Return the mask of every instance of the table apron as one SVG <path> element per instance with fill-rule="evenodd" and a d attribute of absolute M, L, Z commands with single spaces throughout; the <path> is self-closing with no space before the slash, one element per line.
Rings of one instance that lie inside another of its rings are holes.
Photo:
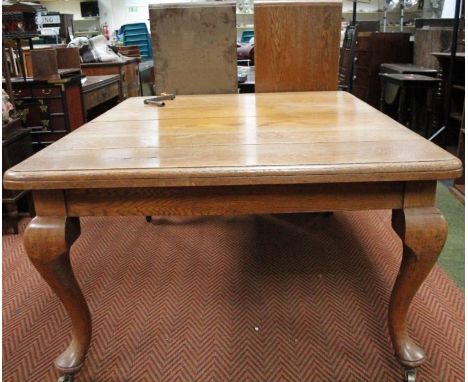
<path fill-rule="evenodd" d="M 420 182 L 380 182 L 274 185 L 233 186 L 191 187 L 94 189 L 40 190 L 33 192 L 37 214 L 41 216 L 131 216 L 138 215 L 183 216 L 224 215 L 308 212 L 348 210 L 393 209 L 434 206 L 436 181 L 422 181 Z"/>

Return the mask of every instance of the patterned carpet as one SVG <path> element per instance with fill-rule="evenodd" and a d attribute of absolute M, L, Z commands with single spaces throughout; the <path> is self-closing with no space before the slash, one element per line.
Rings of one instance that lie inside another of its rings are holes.
<path fill-rule="evenodd" d="M 402 370 L 394 358 L 387 330 L 387 307 L 391 287 L 399 265 L 401 243 L 390 228 L 389 212 L 335 213 L 331 216 L 315 215 L 250 216 L 227 218 L 163 219 L 147 224 L 144 218 L 82 218 L 82 235 L 72 250 L 72 259 L 78 279 L 89 302 L 94 321 L 93 339 L 87 362 L 75 381 L 165 381 L 334 381 L 402 381 Z M 61 306 L 27 260 L 21 242 L 21 235 L 3 236 L 3 381 L 55 381 L 57 376 L 52 366 L 53 359 L 68 345 L 70 325 Z M 431 274 L 412 305 L 409 321 L 410 334 L 428 351 L 427 362 L 419 369 L 418 382 L 447 381 L 464 381 L 464 295 L 438 266 Z M 21 232 L 27 222 L 22 220 Z"/>

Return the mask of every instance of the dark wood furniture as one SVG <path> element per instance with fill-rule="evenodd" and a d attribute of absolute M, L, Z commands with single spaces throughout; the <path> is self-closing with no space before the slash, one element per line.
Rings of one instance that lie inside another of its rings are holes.
<path fill-rule="evenodd" d="M 431 53 L 440 51 L 441 52 L 450 50 L 452 35 L 452 27 L 432 27 L 430 28 L 415 29 L 414 42 L 414 64 L 437 70 L 439 65 L 436 58 Z"/>
<path fill-rule="evenodd" d="M 120 93 L 120 83 L 119 85 L 120 76 L 116 74 L 115 75 L 93 76 L 87 76 L 85 81 L 82 85 L 82 90 L 83 102 L 86 120 L 89 121 L 116 105 L 118 101 Z"/>
<path fill-rule="evenodd" d="M 155 93 L 196 94 L 237 93 L 236 36 L 236 12 L 234 3 L 216 2 L 188 2 L 176 4 L 150 4 L 149 9 L 154 62 L 155 82 Z"/>
<path fill-rule="evenodd" d="M 384 73 L 380 73 L 382 84 L 380 107 L 381 112 L 386 113 L 387 106 L 386 95 L 387 85 L 395 85 L 398 90 L 398 113 L 397 120 L 404 125 L 427 138 L 431 136 L 433 100 L 433 93 L 436 89 L 441 79 L 418 74 Z"/>
<path fill-rule="evenodd" d="M 139 67 L 140 82 L 141 90 L 141 96 L 150 96 L 155 95 L 155 82 L 154 63 L 152 59 L 141 60 Z"/>
<path fill-rule="evenodd" d="M 418 65 L 412 64 L 390 63 L 383 63 L 381 66 L 381 73 L 385 73 L 408 74 L 416 74 L 434 77 L 438 76 L 437 75 L 437 70 L 435 69 L 425 67 Z"/>
<path fill-rule="evenodd" d="M 130 58 L 120 62 L 98 63 L 92 63 L 82 64 L 81 66 L 83 73 L 87 76 L 109 75 L 118 74 L 120 77 L 119 101 L 122 101 L 129 97 L 139 96 L 141 91 L 139 72 L 139 68 L 140 58 Z"/>
<path fill-rule="evenodd" d="M 357 27 L 352 25 L 348 25 L 346 29 L 342 47 L 340 52 L 339 71 L 339 76 L 338 89 L 352 92 L 352 87 L 354 71 L 355 49 L 357 38 Z"/>
<path fill-rule="evenodd" d="M 439 63 L 439 76 L 442 80 L 441 84 L 438 90 L 439 98 L 439 104 L 442 109 L 442 111 L 435 122 L 438 126 L 442 127 L 443 123 L 443 115 L 448 113 L 448 123 L 442 140 L 439 142 L 453 152 L 464 162 L 464 143 L 465 135 L 464 131 L 465 125 L 464 126 L 465 84 L 465 52 L 456 53 L 453 71 L 452 82 L 449 84 L 447 79 L 449 70 L 450 60 L 450 53 L 438 52 L 431 53 L 436 57 Z M 457 196 L 464 198 L 464 173 L 463 176 L 455 181 L 455 191 Z M 442 102 L 449 95 L 450 100 L 446 102 Z M 448 88 L 450 86 L 450 93 Z"/>
<path fill-rule="evenodd" d="M 25 81 L 21 78 L 12 79 L 12 85 L 14 97 L 15 107 L 19 114 L 22 122 L 24 126 L 30 128 L 34 151 L 39 151 L 44 147 L 55 141 L 81 126 L 85 122 L 81 91 L 81 75 L 69 78 L 53 81 L 39 81 L 28 79 Z"/>
<path fill-rule="evenodd" d="M 31 261 L 62 302 L 71 320 L 72 340 L 69 346 L 55 361 L 56 368 L 70 378 L 82 368 L 91 340 L 91 315 L 70 263 L 69 249 L 80 234 L 79 217 L 84 216 L 140 215 L 185 216 L 313 212 L 320 211 L 393 209 L 392 225 L 403 242 L 402 264 L 391 295 L 388 314 L 389 333 L 398 360 L 406 368 L 408 382 L 426 358 L 423 349 L 410 338 L 406 325 L 406 317 L 413 298 L 436 262 L 447 236 L 447 224 L 435 205 L 436 180 L 457 178 L 461 173 L 461 162 L 454 156 L 399 124 L 347 92 L 307 92 L 177 96 L 162 108 L 144 104 L 142 98 L 130 98 L 67 137 L 9 170 L 4 174 L 4 186 L 9 189 L 32 189 L 37 215 L 29 224 L 24 235 L 24 246 Z"/>
<path fill-rule="evenodd" d="M 447 127 L 445 145 L 456 147 L 458 144 L 459 133 L 461 124 L 464 101 L 465 83 L 465 53 L 457 53 L 455 58 L 453 75 L 450 94 L 450 102 L 446 102 L 449 106 L 449 110 L 443 110 L 443 113 L 448 113 L 449 117 L 449 122 Z M 439 76 L 442 80 L 439 90 L 439 94 L 442 100 L 449 94 L 448 89 L 449 84 L 447 82 L 450 58 L 450 53 L 440 52 L 433 52 L 432 54 L 436 57 L 439 63 Z M 442 115 L 439 122 L 439 126 L 443 126 Z"/>
<path fill-rule="evenodd" d="M 134 57 L 142 59 L 141 58 L 140 49 L 138 45 L 116 45 L 117 51 L 118 53 L 128 57 Z"/>
<path fill-rule="evenodd" d="M 342 3 L 333 0 L 321 2 L 312 1 L 263 1 L 255 2 L 254 22 L 255 26 L 255 42 L 256 92 L 296 91 L 337 90 Z"/>
<path fill-rule="evenodd" d="M 41 49 L 31 50 L 30 53 L 32 76 L 34 80 L 56 80 L 67 77 L 81 75 L 79 48 L 57 48 L 59 47 L 51 49 Z"/>
<path fill-rule="evenodd" d="M 411 63 L 413 54 L 409 33 L 362 32 L 359 31 L 355 51 L 356 56 L 354 66 L 354 78 L 352 86 L 352 93 L 358 97 L 376 108 L 379 108 L 381 89 L 381 82 L 379 77 L 380 67 L 384 63 Z"/>
<path fill-rule="evenodd" d="M 379 31 L 380 21 L 360 21 L 353 25 L 348 25 L 346 29 L 342 47 L 340 51 L 339 76 L 339 90 L 345 90 L 351 92 L 355 73 L 354 64 L 357 59 L 356 57 L 355 50 L 357 38 L 359 32 L 375 32 Z"/>
<path fill-rule="evenodd" d="M 23 128 L 19 120 L 14 120 L 2 129 L 2 175 L 7 170 L 27 158 L 33 154 L 32 147 L 31 137 L 29 129 Z M 18 232 L 18 201 L 30 192 L 26 190 L 11 190 L 2 188 L 2 204 L 4 211 L 5 218 L 4 222 L 5 224 L 4 231 L 9 231 L 10 227 L 16 235 Z"/>

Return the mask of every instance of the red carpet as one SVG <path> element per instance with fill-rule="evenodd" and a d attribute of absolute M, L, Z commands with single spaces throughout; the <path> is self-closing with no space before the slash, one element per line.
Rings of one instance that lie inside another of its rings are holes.
<path fill-rule="evenodd" d="M 332 216 L 308 215 L 181 219 L 163 219 L 149 225 L 144 218 L 82 218 L 82 235 L 72 250 L 72 260 L 94 319 L 93 341 L 86 364 L 75 381 L 169 381 L 334 381 L 402 381 L 402 370 L 394 358 L 387 330 L 387 308 L 391 287 L 399 265 L 401 244 L 391 229 L 389 212 L 336 213 Z M 68 345 L 70 326 L 62 307 L 28 262 L 21 243 L 21 236 L 3 236 L 3 382 L 54 381 L 57 375 L 52 365 L 53 359 Z M 427 361 L 418 372 L 418 381 L 464 381 L 464 296 L 440 268 L 436 267 L 415 299 L 409 318 L 410 333 L 427 351 Z"/>

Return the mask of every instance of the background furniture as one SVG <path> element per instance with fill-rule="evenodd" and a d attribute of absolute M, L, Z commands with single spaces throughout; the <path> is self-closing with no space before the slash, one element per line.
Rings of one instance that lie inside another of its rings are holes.
<path fill-rule="evenodd" d="M 140 59 L 136 58 L 130 58 L 120 62 L 96 63 L 92 63 L 82 64 L 81 66 L 83 73 L 87 76 L 107 75 L 118 74 L 120 77 L 119 102 L 129 97 L 139 96 L 141 91 L 139 76 L 139 67 Z"/>
<path fill-rule="evenodd" d="M 343 42 L 340 55 L 339 68 L 339 82 L 338 86 L 340 90 L 351 91 L 352 87 L 353 78 L 354 72 L 353 68 L 354 66 L 355 52 L 354 52 L 356 44 L 357 36 L 357 27 L 353 25 L 347 25 Z"/>
<path fill-rule="evenodd" d="M 381 63 L 412 63 L 413 51 L 409 33 L 358 32 L 355 52 L 356 56 L 354 66 L 354 78 L 352 88 L 352 93 L 376 108 L 379 108 L 379 103 L 381 91 L 381 85 L 379 75 Z"/>
<path fill-rule="evenodd" d="M 32 75 L 33 79 L 38 80 L 57 80 L 64 77 L 68 77 L 74 75 L 81 75 L 79 48 L 55 48 L 53 49 L 47 49 L 31 50 L 30 52 Z"/>
<path fill-rule="evenodd" d="M 127 57 L 132 57 L 141 58 L 140 49 L 138 45 L 116 45 L 115 48 L 116 48 L 118 53 L 123 55 Z"/>
<path fill-rule="evenodd" d="M 431 28 L 419 29 L 415 29 L 414 40 L 414 64 L 417 65 L 433 69 L 437 69 L 439 65 L 436 58 L 430 53 L 435 52 L 441 52 L 450 49 L 452 34 L 452 28 L 432 27 Z"/>
<path fill-rule="evenodd" d="M 14 120 L 2 129 L 2 175 L 7 170 L 27 158 L 33 154 L 30 130 L 22 128 L 21 124 L 19 120 Z M 6 227 L 5 231 L 9 231 L 9 227 L 16 235 L 18 232 L 18 219 L 19 215 L 18 208 L 18 201 L 29 193 L 29 191 L 23 190 L 8 190 L 2 187 L 2 209 L 5 219 Z"/>
<path fill-rule="evenodd" d="M 148 60 L 144 60 L 139 63 L 139 71 L 141 91 L 141 95 L 146 96 L 150 96 L 155 95 L 155 91 L 154 87 L 155 83 L 154 64 L 153 60 L 152 59 Z"/>
<path fill-rule="evenodd" d="M 448 105 L 448 110 L 441 110 L 449 116 L 443 144 L 450 147 L 455 148 L 458 146 L 458 142 L 462 119 L 464 102 L 465 82 L 465 53 L 457 53 L 455 58 L 452 82 L 448 84 L 448 76 L 450 60 L 450 53 L 440 52 L 432 52 L 433 56 L 439 61 L 439 76 L 442 80 L 439 89 L 439 95 L 444 99 L 449 93 L 450 99 L 445 102 L 445 105 Z M 442 116 L 439 116 L 438 126 L 443 126 Z M 448 86 L 451 86 L 451 93 L 448 92 Z"/>
<path fill-rule="evenodd" d="M 23 125 L 31 129 L 31 135 L 33 148 L 36 152 L 81 126 L 85 121 L 82 101 L 80 76 L 75 76 L 70 78 L 53 81 L 39 81 L 31 79 L 12 79 L 12 85 L 14 97 L 15 107 L 19 114 Z"/>
<path fill-rule="evenodd" d="M 427 138 L 431 137 L 433 98 L 433 92 L 437 87 L 440 79 L 419 74 L 384 73 L 380 73 L 382 84 L 380 108 L 382 112 L 386 113 L 386 105 L 391 102 L 386 102 L 386 85 L 395 85 L 399 91 L 398 102 L 398 114 L 396 119 L 402 124 Z"/>
<path fill-rule="evenodd" d="M 409 74 L 416 74 L 428 76 L 433 77 L 437 77 L 437 70 L 422 66 L 414 64 L 398 63 L 382 63 L 381 66 L 381 73 L 386 73 Z"/>
<path fill-rule="evenodd" d="M 163 92 L 181 94 L 196 94 L 237 93 L 236 36 L 236 16 L 234 3 L 187 3 L 164 5 L 150 5 L 149 11 L 154 55 L 155 89 L 157 94 Z"/>
<path fill-rule="evenodd" d="M 85 81 L 82 85 L 82 93 L 84 109 L 86 121 L 89 121 L 116 105 L 120 94 L 119 90 L 120 86 L 119 87 L 120 76 L 116 74 L 114 75 L 92 76 L 87 76 Z"/>
<path fill-rule="evenodd" d="M 255 32 L 256 92 L 323 90 L 337 90 L 342 3 L 338 2 L 294 1 L 289 2 L 261 1 L 254 4 Z"/>
<path fill-rule="evenodd" d="M 464 164 L 465 158 L 465 152 L 464 148 L 465 132 L 465 52 L 456 53 L 455 57 L 451 82 L 449 82 L 450 53 L 436 52 L 432 52 L 440 64 L 439 76 L 442 80 L 438 92 L 439 107 L 443 112 L 436 116 L 433 123 L 442 128 L 445 119 L 448 121 L 443 135 L 435 138 L 435 142 L 440 144 L 448 150 L 456 154 Z M 464 184 L 465 180 L 463 171 L 463 176 L 455 180 L 455 183 L 451 190 L 457 198 L 464 202 Z"/>

